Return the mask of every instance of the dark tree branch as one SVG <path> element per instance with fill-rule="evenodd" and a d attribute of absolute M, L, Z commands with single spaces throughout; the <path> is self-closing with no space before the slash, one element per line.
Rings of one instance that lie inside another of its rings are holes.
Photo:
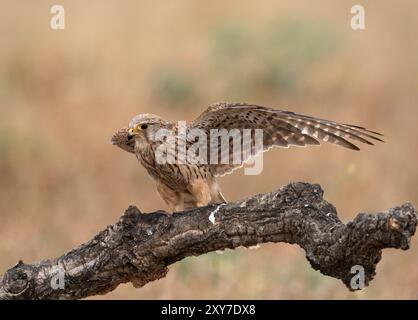
<path fill-rule="evenodd" d="M 267 242 L 279 242 L 296 243 L 305 250 L 306 256 L 312 267 L 326 275 L 339 279 L 351 290 L 352 266 L 358 265 L 364 268 L 366 286 L 372 280 L 383 248 L 393 248 L 408 249 L 411 236 L 416 232 L 417 213 L 414 207 L 408 203 L 384 213 L 372 214 L 360 214 L 351 222 L 344 224 L 339 220 L 334 206 L 323 200 L 323 192 L 319 185 L 303 183 L 292 183 L 272 193 L 258 195 L 245 200 L 220 206 L 214 205 L 169 215 L 163 212 L 143 214 L 135 207 L 129 207 L 119 221 L 98 234 L 90 241 L 54 260 L 47 260 L 32 264 L 19 263 L 7 271 L 0 280 L 0 299 L 77 299 L 112 291 L 121 283 L 132 282 L 135 287 L 140 287 L 151 281 L 164 277 L 168 271 L 168 266 L 188 256 L 196 256 L 213 251 L 242 246 L 246 247 Z"/>

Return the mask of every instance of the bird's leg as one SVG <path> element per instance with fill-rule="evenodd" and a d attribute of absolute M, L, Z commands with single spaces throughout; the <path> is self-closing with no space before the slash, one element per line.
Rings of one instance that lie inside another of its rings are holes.
<path fill-rule="evenodd" d="M 176 205 L 170 207 L 170 209 L 172 213 L 177 212 L 179 212 L 184 210 L 184 207 L 182 203 L 180 203 Z"/>
<path fill-rule="evenodd" d="M 168 206 L 171 211 L 171 213 L 180 211 L 184 210 L 184 202 L 183 197 L 180 193 L 173 190 L 161 182 L 159 180 L 157 183 L 157 190 L 160 196 L 165 202 Z"/>
<path fill-rule="evenodd" d="M 191 181 L 190 182 L 188 188 L 189 192 L 191 193 L 195 200 L 196 207 L 200 207 L 208 205 L 211 201 L 211 189 L 208 184 L 208 181 L 204 179 L 196 179 Z"/>
<path fill-rule="evenodd" d="M 222 203 L 227 203 L 227 201 L 224 197 L 216 180 L 211 182 L 211 203 L 217 203 L 215 204 Z"/>

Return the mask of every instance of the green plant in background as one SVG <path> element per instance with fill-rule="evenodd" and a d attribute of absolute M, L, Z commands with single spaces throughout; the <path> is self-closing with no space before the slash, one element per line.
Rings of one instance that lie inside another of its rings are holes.
<path fill-rule="evenodd" d="M 293 19 L 287 18 L 275 21 L 270 24 L 265 40 L 263 44 L 263 49 L 261 53 L 263 62 L 266 66 L 264 74 L 261 74 L 261 80 L 263 84 L 274 89 L 281 87 L 288 89 L 292 89 L 297 86 L 299 81 L 309 69 L 317 62 L 334 53 L 339 47 L 339 37 L 334 30 L 325 25 L 304 19 Z"/>
<path fill-rule="evenodd" d="M 153 72 L 154 76 L 152 83 L 154 95 L 157 101 L 173 105 L 183 106 L 199 97 L 205 101 L 211 96 L 219 96 L 223 99 L 241 100 L 247 96 L 262 95 L 269 97 L 274 96 L 283 91 L 289 94 L 300 89 L 301 81 L 313 66 L 336 53 L 340 46 L 341 35 L 329 26 L 304 18 L 288 18 L 279 17 L 260 26 L 237 20 L 236 21 L 218 22 L 208 36 L 208 55 L 204 63 L 191 71 L 186 68 L 180 68 L 171 61 L 159 67 Z M 217 84 L 221 82 L 225 84 L 217 89 L 212 89 L 217 85 L 210 85 L 211 90 L 207 90 L 209 84 Z"/>
<path fill-rule="evenodd" d="M 0 75 L 0 97 L 2 97 L 2 99 L 11 95 L 12 89 L 12 85 L 10 81 L 7 81 L 6 77 L 5 77 L 2 75 Z"/>
<path fill-rule="evenodd" d="M 251 52 L 258 46 L 258 40 L 255 34 L 254 34 L 245 26 L 228 24 L 224 25 L 216 26 L 215 30 L 211 36 L 211 60 L 209 64 L 214 66 L 215 72 L 235 72 L 239 70 L 234 69 L 238 67 L 246 60 L 255 55 Z"/>
<path fill-rule="evenodd" d="M 315 63 L 337 51 L 340 43 L 338 34 L 330 27 L 306 19 L 286 18 L 279 18 L 262 27 L 258 32 L 256 37 L 254 30 L 250 31 L 241 26 L 223 26 L 214 33 L 213 52 L 214 65 L 218 67 L 217 72 L 221 68 L 227 77 L 231 79 L 232 90 L 238 89 L 239 91 L 258 90 L 263 92 L 270 93 L 281 89 L 290 90 L 296 89 L 304 76 Z"/>
<path fill-rule="evenodd" d="M 176 267 L 177 273 L 185 283 L 189 283 L 195 281 L 198 276 L 203 277 L 215 285 L 219 285 L 225 280 L 224 277 L 233 272 L 236 265 L 242 263 L 242 251 L 225 250 L 220 252 L 213 252 L 197 257 L 188 257 L 185 259 L 178 262 L 175 267 Z"/>
<path fill-rule="evenodd" d="M 152 91 L 157 100 L 161 102 L 166 103 L 170 105 L 181 105 L 186 102 L 190 100 L 194 97 L 194 85 L 190 75 L 185 72 L 176 69 L 172 67 L 168 67 L 166 68 L 160 68 L 160 71 L 155 72 L 155 76 L 152 82 L 153 89 Z"/>
<path fill-rule="evenodd" d="M 9 132 L 4 126 L 3 122 L 1 120 L 0 123 L 0 168 L 1 172 L 5 175 L 9 173 L 10 171 L 10 167 L 11 163 L 9 157 L 11 149 L 13 144 L 12 137 L 8 132 Z"/>
<path fill-rule="evenodd" d="M 10 185 L 13 185 L 16 181 L 18 174 L 23 174 L 23 171 L 16 164 L 16 153 L 24 153 L 24 148 L 20 147 L 21 144 L 18 142 L 16 136 L 13 132 L 1 118 L 0 123 L 0 170 L 1 174 L 0 185 L 0 201 L 4 201 L 3 198 L 4 194 L 3 194 L 2 190 L 10 189 Z"/>

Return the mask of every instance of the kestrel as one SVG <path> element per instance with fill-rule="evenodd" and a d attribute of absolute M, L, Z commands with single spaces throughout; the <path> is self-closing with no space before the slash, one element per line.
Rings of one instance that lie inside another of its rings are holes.
<path fill-rule="evenodd" d="M 158 116 L 151 114 L 139 114 L 131 120 L 128 128 L 123 128 L 117 131 L 112 138 L 112 143 L 126 151 L 135 154 L 139 161 L 156 181 L 158 193 L 173 212 L 195 207 L 204 206 L 213 203 L 226 203 L 217 181 L 217 177 L 230 173 L 247 162 L 253 153 L 246 154 L 241 150 L 239 162 L 233 161 L 233 137 L 229 135 L 229 147 L 227 151 L 227 163 L 219 161 L 204 163 L 190 161 L 182 162 L 177 161 L 180 148 L 177 144 L 174 154 L 175 163 L 159 163 L 156 152 L 160 146 L 166 144 L 167 140 L 161 139 L 158 135 L 161 130 L 169 131 L 177 139 L 180 135 L 180 129 L 178 124 L 166 121 Z M 251 151 L 255 152 L 255 137 L 254 130 L 259 129 L 263 130 L 261 151 L 266 151 L 273 147 L 280 147 L 318 145 L 323 141 L 339 145 L 352 150 L 360 150 L 350 140 L 372 145 L 371 140 L 384 141 L 379 138 L 381 134 L 359 126 L 344 124 L 287 111 L 243 103 L 233 103 L 222 102 L 212 105 L 196 119 L 190 123 L 186 124 L 187 131 L 199 130 L 209 137 L 213 129 L 225 129 L 229 131 L 235 128 L 235 134 L 244 134 L 245 130 L 251 129 L 249 144 Z M 182 138 L 178 144 L 183 142 L 187 153 L 191 148 L 193 141 Z M 218 144 L 215 151 L 217 156 L 221 154 L 225 145 Z M 208 153 L 206 159 L 209 159 L 209 150 L 214 148 L 207 140 L 206 144 Z"/>

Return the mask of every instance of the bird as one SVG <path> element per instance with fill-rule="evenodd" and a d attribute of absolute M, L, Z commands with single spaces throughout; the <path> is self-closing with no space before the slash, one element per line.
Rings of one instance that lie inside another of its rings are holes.
<path fill-rule="evenodd" d="M 291 146 L 310 146 L 319 145 L 323 142 L 332 143 L 351 150 L 360 150 L 354 141 L 374 146 L 373 140 L 383 142 L 381 133 L 369 130 L 361 126 L 346 124 L 288 111 L 245 103 L 218 102 L 209 106 L 200 116 L 185 125 L 187 131 L 197 130 L 208 136 L 215 130 L 235 130 L 235 134 L 243 134 L 244 130 L 251 130 L 247 146 L 251 149 L 251 153 L 240 152 L 238 161 L 233 161 L 234 141 L 234 135 L 227 137 L 227 146 L 218 143 L 212 147 L 208 141 L 202 143 L 208 147 L 199 155 L 195 154 L 194 161 L 179 162 L 179 145 L 183 144 L 187 153 L 196 141 L 189 141 L 187 137 L 180 137 L 180 124 L 164 120 L 159 116 L 148 113 L 139 114 L 132 119 L 127 127 L 122 127 L 111 137 L 111 143 L 125 151 L 135 154 L 138 160 L 156 182 L 157 191 L 172 212 L 180 211 L 215 204 L 221 204 L 227 202 L 221 191 L 217 178 L 230 173 L 243 166 L 257 150 L 255 144 L 256 136 L 254 132 L 261 129 L 263 133 L 261 145 L 257 152 L 263 152 L 275 147 L 287 148 Z M 162 139 L 157 135 L 162 130 L 171 134 L 172 140 L 178 138 L 175 149 L 170 149 L 174 157 L 174 163 L 158 161 L 156 154 L 158 148 L 167 144 L 169 139 Z M 198 162 L 201 158 L 209 159 L 209 151 L 215 151 L 214 161 Z M 220 161 L 221 152 L 226 152 L 227 161 Z"/>

